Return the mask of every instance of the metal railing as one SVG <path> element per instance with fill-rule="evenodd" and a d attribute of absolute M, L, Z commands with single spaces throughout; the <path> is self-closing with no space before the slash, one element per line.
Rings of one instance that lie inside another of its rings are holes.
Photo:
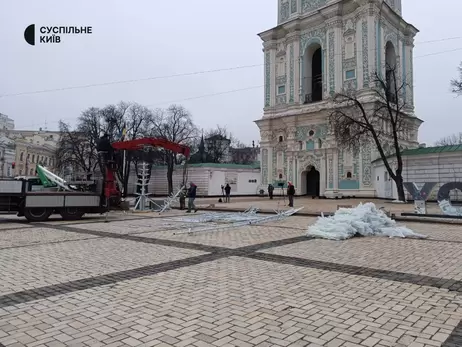
<path fill-rule="evenodd" d="M 322 95 L 323 85 L 322 81 L 323 77 L 322 74 L 313 77 L 312 80 L 307 82 L 311 84 L 311 93 L 302 94 L 304 95 L 303 103 L 306 104 L 322 101 Z M 305 80 L 310 79 L 312 79 L 308 77 L 304 77 Z"/>

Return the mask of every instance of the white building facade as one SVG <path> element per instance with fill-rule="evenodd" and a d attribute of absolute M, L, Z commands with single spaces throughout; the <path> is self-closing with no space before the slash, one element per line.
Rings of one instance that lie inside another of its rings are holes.
<path fill-rule="evenodd" d="M 284 185 L 288 181 L 292 181 L 299 195 L 314 195 L 332 198 L 346 196 L 376 196 L 372 162 L 378 155 L 374 145 L 365 146 L 357 155 L 340 149 L 330 135 L 328 118 L 336 105 L 332 101 L 332 95 L 347 90 L 354 90 L 367 106 L 368 101 L 375 103 L 371 74 L 378 72 L 385 74 L 385 62 L 395 61 L 400 78 L 408 84 L 402 94 L 407 106 L 406 111 L 410 118 L 416 118 L 412 130 L 405 133 L 400 142 L 404 148 L 418 147 L 418 128 L 422 122 L 413 115 L 413 42 L 418 30 L 401 17 L 401 0 L 278 0 L 278 26 L 259 34 L 263 42 L 264 62 L 264 115 L 256 123 L 260 129 L 261 141 L 261 175 L 262 187 L 272 184 L 276 187 Z"/>
<path fill-rule="evenodd" d="M 14 177 L 13 163 L 15 162 L 15 142 L 8 138 L 3 134 L 0 133 L 0 178 Z"/>
<path fill-rule="evenodd" d="M 14 130 L 14 120 L 8 117 L 7 115 L 3 114 L 0 113 L 0 132 L 5 131 Z"/>

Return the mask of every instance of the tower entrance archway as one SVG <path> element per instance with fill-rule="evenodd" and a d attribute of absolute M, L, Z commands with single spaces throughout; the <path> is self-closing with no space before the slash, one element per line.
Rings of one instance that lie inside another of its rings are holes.
<path fill-rule="evenodd" d="M 306 170 L 302 172 L 301 183 L 302 183 L 301 188 L 301 194 L 314 197 L 319 197 L 320 193 L 320 172 L 313 166 L 311 165 L 306 168 Z"/>

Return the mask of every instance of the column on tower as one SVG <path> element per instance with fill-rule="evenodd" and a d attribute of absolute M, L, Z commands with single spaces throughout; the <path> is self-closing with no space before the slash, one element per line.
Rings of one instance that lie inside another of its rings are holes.
<path fill-rule="evenodd" d="M 334 71 L 335 75 L 334 79 L 335 81 L 335 92 L 341 92 L 343 87 L 343 57 L 342 53 L 343 35 L 342 29 L 343 27 L 342 22 L 343 21 L 339 20 L 335 22 L 333 30 L 334 30 L 335 43 L 334 46 L 334 62 L 335 67 Z"/>

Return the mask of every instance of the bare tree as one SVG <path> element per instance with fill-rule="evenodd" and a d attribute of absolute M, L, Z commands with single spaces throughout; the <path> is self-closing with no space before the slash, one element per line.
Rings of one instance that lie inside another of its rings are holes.
<path fill-rule="evenodd" d="M 236 142 L 236 140 L 233 135 L 229 132 L 225 126 L 216 125 L 216 128 L 210 130 L 206 132 L 205 141 L 205 150 L 209 159 L 214 163 L 220 163 L 225 162 L 229 160 L 230 150 Z"/>
<path fill-rule="evenodd" d="M 451 135 L 440 139 L 441 140 L 436 141 L 435 144 L 437 146 L 458 145 L 462 144 L 462 132 L 459 132 L 461 133 Z"/>
<path fill-rule="evenodd" d="M 101 109 L 92 107 L 82 112 L 78 120 L 75 130 L 70 129 L 70 126 L 62 122 L 60 124 L 60 129 L 61 135 L 57 151 L 57 160 L 60 168 L 71 166 L 75 169 L 84 171 L 89 179 L 91 173 L 97 171 L 103 174 L 105 169 L 102 162 L 98 156 L 97 149 L 98 142 L 102 135 L 107 134 L 111 142 L 119 141 L 123 131 L 126 130 L 125 140 L 130 140 L 142 137 L 147 133 L 147 126 L 148 122 L 151 118 L 151 111 L 145 107 L 138 104 L 134 104 L 122 102 L 116 105 L 108 105 Z M 122 153 L 117 153 L 116 157 L 118 166 L 117 173 L 117 177 L 123 188 L 124 196 L 126 196 L 133 155 L 129 151 L 125 157 Z"/>
<path fill-rule="evenodd" d="M 354 91 L 346 91 L 333 96 L 338 108 L 330 114 L 329 121 L 332 133 L 339 147 L 350 150 L 356 153 L 364 146 L 371 142 L 376 148 L 383 162 L 390 177 L 396 184 L 399 201 L 405 201 L 405 194 L 402 175 L 403 165 L 400 142 L 409 132 L 412 124 L 411 117 L 405 113 L 406 103 L 403 95 L 407 84 L 398 82 L 398 78 L 395 67 L 387 66 L 385 79 L 382 74 L 376 72 L 372 77 L 374 96 L 373 101 L 363 99 Z M 396 160 L 397 165 L 394 171 L 392 167 L 389 155 L 393 156 Z M 391 151 L 387 153 L 386 148 L 391 144 Z"/>
<path fill-rule="evenodd" d="M 96 151 L 96 143 L 92 139 L 82 132 L 71 130 L 70 126 L 63 122 L 61 120 L 59 124 L 60 136 L 57 146 L 56 155 L 56 165 L 59 170 L 65 170 L 71 168 L 75 171 L 80 171 L 85 173 L 87 179 L 90 179 L 92 174 L 96 169 L 98 165 L 98 159 Z"/>
<path fill-rule="evenodd" d="M 106 124 L 107 132 L 113 142 L 122 140 L 122 136 L 125 141 L 141 138 L 146 136 L 148 132 L 148 124 L 153 113 L 146 107 L 136 103 L 128 103 L 122 102 L 117 105 L 111 105 L 107 106 L 100 111 Z M 123 196 L 126 197 L 130 173 L 133 163 L 137 168 L 138 156 L 132 150 L 125 153 L 117 153 L 117 178 L 122 183 L 123 191 Z"/>
<path fill-rule="evenodd" d="M 460 78 L 451 80 L 451 82 L 452 92 L 458 95 L 461 95 L 462 93 L 462 62 L 458 68 L 459 76 L 459 77 Z"/>
<path fill-rule="evenodd" d="M 95 172 L 99 172 L 102 176 L 104 173 L 104 169 L 103 164 L 101 160 L 98 156 L 97 149 L 97 145 L 101 136 L 106 133 L 108 133 L 108 124 L 102 116 L 101 109 L 95 107 L 91 107 L 81 113 L 77 121 L 76 132 L 84 136 L 88 144 L 88 151 L 90 152 L 90 156 L 95 159 L 98 164 L 98 170 L 95 169 Z"/>
<path fill-rule="evenodd" d="M 168 140 L 180 144 L 188 146 L 198 137 L 198 131 L 193 122 L 191 114 L 183 107 L 178 105 L 172 105 L 165 110 L 160 109 L 156 110 L 150 120 L 149 124 L 152 136 Z M 168 191 L 170 195 L 173 191 L 173 174 L 175 165 L 184 164 L 187 158 L 172 151 L 166 149 L 162 149 L 161 152 L 163 155 L 163 160 L 167 167 L 167 171 Z"/>

